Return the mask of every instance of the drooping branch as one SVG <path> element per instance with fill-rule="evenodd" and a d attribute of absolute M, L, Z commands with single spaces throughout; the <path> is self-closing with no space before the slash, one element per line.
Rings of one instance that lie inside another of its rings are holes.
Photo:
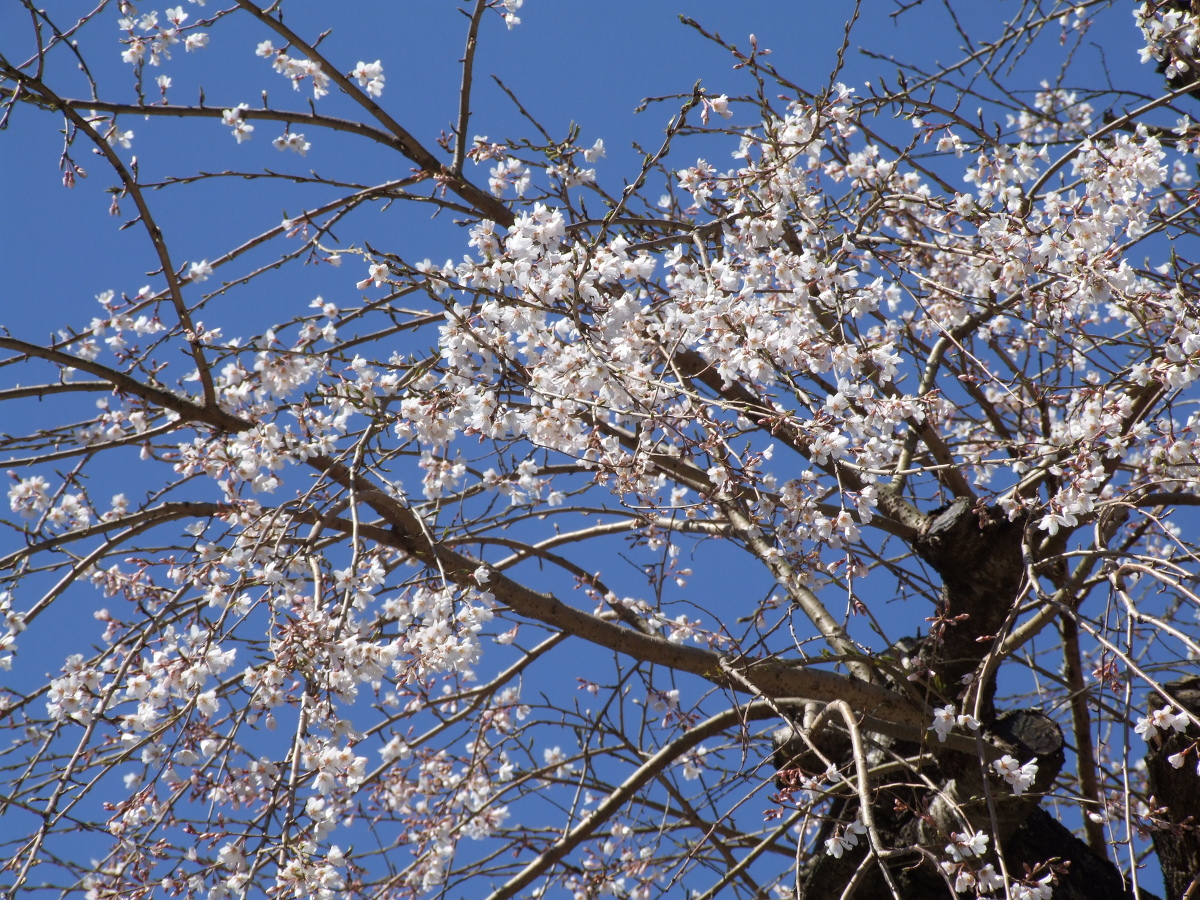
<path fill-rule="evenodd" d="M 169 296 L 197 370 L 206 407 L 217 406 L 216 393 L 208 361 L 205 356 L 203 342 L 192 321 L 191 314 L 183 298 L 181 285 L 170 257 L 168 245 L 136 179 L 106 140 L 97 133 L 90 122 L 79 111 L 68 105 L 44 83 L 32 78 L 0 59 L 0 70 L 25 90 L 40 97 L 64 116 L 74 128 L 86 135 L 120 178 L 123 191 L 131 197 L 138 210 L 139 218 L 149 237 L 160 264 L 162 274 L 167 283 Z"/>
<path fill-rule="evenodd" d="M 551 868 L 613 816 L 655 777 L 690 749 L 705 740 L 730 728 L 776 716 L 781 703 L 788 708 L 797 708 L 803 703 L 795 701 L 777 701 L 771 704 L 761 700 L 753 700 L 745 705 L 729 709 L 708 718 L 667 743 L 622 782 L 620 786 L 601 801 L 587 817 L 529 863 L 518 873 L 489 895 L 487 900 L 507 900 Z"/>
<path fill-rule="evenodd" d="M 636 632 L 573 608 L 549 594 L 538 593 L 500 573 L 490 573 L 486 589 L 519 614 L 588 641 L 638 659 L 696 675 L 721 685 L 736 687 L 721 669 L 722 655 L 714 651 L 673 643 L 659 636 Z M 886 689 L 834 673 L 771 659 L 751 660 L 733 660 L 740 672 L 762 695 L 773 698 L 802 698 L 826 701 L 845 699 L 864 713 L 864 729 L 913 741 L 922 741 L 927 729 L 927 713 L 907 698 Z M 445 573 L 448 578 L 461 587 L 478 587 L 474 574 L 482 564 L 439 543 L 431 543 L 416 514 L 401 501 L 386 494 L 361 477 L 355 477 L 345 465 L 324 457 L 313 457 L 307 463 L 346 489 L 354 487 L 357 495 L 391 526 L 391 531 L 358 523 L 359 534 L 397 548 Z M 354 524 L 343 519 L 342 530 L 352 529 Z M 334 524 L 337 519 L 326 519 L 327 524 Z M 964 747 L 974 743 L 964 739 Z"/>
<path fill-rule="evenodd" d="M 245 10 L 296 48 L 312 61 L 321 64 L 323 72 L 347 95 L 371 114 L 396 140 L 403 155 L 418 165 L 422 171 L 460 196 L 483 215 L 504 226 L 510 226 L 516 217 L 504 203 L 464 178 L 450 166 L 445 166 L 411 134 L 365 92 L 344 75 L 316 49 L 306 42 L 279 18 L 270 14 L 249 0 L 237 0 L 238 7 Z"/>

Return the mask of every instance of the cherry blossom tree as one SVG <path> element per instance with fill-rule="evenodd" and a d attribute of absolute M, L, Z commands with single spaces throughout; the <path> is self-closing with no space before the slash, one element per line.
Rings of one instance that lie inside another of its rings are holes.
<path fill-rule="evenodd" d="M 860 10 L 854 9 L 827 83 L 800 85 L 774 66 L 767 35 L 732 42 L 688 19 L 678 35 L 729 58 L 728 83 L 646 101 L 663 135 L 613 189 L 603 139 L 541 125 L 536 98 L 507 93 L 528 128 L 524 136 L 478 135 L 476 49 L 539 13 L 515 0 L 467 2 L 457 96 L 440 138 L 410 131 L 388 62 L 336 56 L 283 0 L 169 7 L 104 0 L 74 16 L 11 0 L 27 17 L 0 57 L 0 123 L 11 132 L 51 118 L 61 126 L 64 187 L 105 180 L 113 213 L 154 259 L 41 335 L 11 327 L 0 332 L 3 465 L 9 477 L 0 582 L 3 752 L 0 885 L 13 894 L 113 897 L 895 897 L 1200 897 L 1200 705 L 1197 555 L 1200 340 L 1194 107 L 1200 22 L 1189 3 L 1030 2 L 986 35 L 961 8 L 962 58 L 936 67 L 879 58 L 870 84 L 845 79 Z M 196 126 L 236 155 L 273 143 L 280 168 L 254 161 L 154 178 L 141 174 L 135 131 Z M 273 197 L 197 247 L 166 237 L 167 198 L 220 190 L 234 178 Z M 1143 53 L 1078 87 L 1084 49 L 1104 27 L 1139 35 Z M 259 67 L 243 96 L 208 100 L 177 64 L 223 67 L 238 53 Z M 366 212 L 430 214 L 446 263 L 420 258 Z M 305 170 L 303 158 L 325 140 L 387 156 L 386 178 L 349 152 L 337 174 Z M 337 296 L 271 297 L 280 270 L 337 285 Z M 896 8 L 896 25 L 917 43 L 921 10 Z"/>

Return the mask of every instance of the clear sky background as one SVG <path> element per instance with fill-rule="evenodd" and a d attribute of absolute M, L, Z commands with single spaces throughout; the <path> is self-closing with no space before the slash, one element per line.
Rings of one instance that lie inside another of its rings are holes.
<path fill-rule="evenodd" d="M 497 13 L 486 16 L 480 34 L 470 132 L 501 141 L 534 134 L 491 78 L 498 75 L 556 139 L 565 137 L 572 122 L 580 125 L 582 146 L 603 138 L 609 153 L 596 164 L 599 182 L 614 195 L 636 172 L 641 158 L 631 145 L 655 150 L 679 100 L 661 102 L 633 114 L 645 97 L 688 93 L 698 80 L 711 95 L 748 96 L 755 84 L 722 49 L 679 21 L 683 13 L 745 50 L 752 32 L 780 71 L 805 89 L 820 91 L 828 84 L 853 6 L 844 0 L 748 2 L 579 2 L 526 0 L 518 27 L 508 30 Z M 100 310 L 94 298 L 106 289 L 129 294 L 163 281 L 146 275 L 159 264 L 141 226 L 118 230 L 135 212 L 127 199 L 118 217 L 108 214 L 114 176 L 80 139 L 73 157 L 90 175 L 65 189 L 60 174 L 61 118 L 35 108 L 17 108 L 0 142 L 0 324 L 19 337 L 36 341 L 69 324 L 82 329 Z M 386 74 L 382 106 L 430 149 L 456 121 L 466 18 L 451 2 L 330 3 L 286 0 L 287 24 L 309 39 L 332 27 L 320 47 L 345 73 L 361 61 L 381 60 Z M 311 148 L 306 158 L 271 147 L 283 125 L 259 120 L 252 140 L 239 145 L 219 120 L 121 117 L 120 129 L 134 131 L 132 148 L 119 150 L 126 163 L 136 158 L 143 183 L 202 172 L 270 170 L 374 184 L 409 173 L 409 161 L 363 138 L 308 129 Z M 325 187 L 227 178 L 147 193 L 177 267 L 211 258 L 336 195 Z M 274 109 L 307 110 L 310 91 L 297 92 L 254 52 L 258 41 L 275 37 L 246 17 L 214 27 L 208 47 L 191 54 L 176 46 L 171 59 L 147 76 L 171 75 L 170 102 L 194 103 L 201 88 L 209 107 L 260 106 L 264 89 Z M 894 76 L 894 67 L 876 56 L 893 56 L 931 68 L 963 58 L 964 42 L 940 4 L 921 4 L 897 19 L 893 2 L 867 0 L 852 33 L 839 80 L 864 92 L 864 81 Z M 344 308 L 360 301 L 354 283 L 366 275 L 363 262 L 350 256 L 342 267 L 289 265 L 208 304 L 199 318 L 228 337 L 252 337 L 271 325 L 304 313 L 317 295 Z M 368 205 L 341 223 L 335 234 L 345 245 L 367 243 L 411 261 L 459 259 L 471 248 L 448 214 L 432 220 L 428 207 L 396 203 Z M 1132 19 L 1109 14 L 1074 53 L 1079 77 L 1065 88 L 1107 87 L 1106 66 L 1118 82 L 1152 94 L 1161 89 L 1161 77 L 1136 59 L 1140 38 Z M 115 6 L 80 32 L 81 46 L 106 99 L 134 99 L 132 68 L 121 60 Z M 28 21 L 14 0 L 0 0 L 0 50 L 15 61 L 27 58 L 33 45 Z M 962 24 L 975 40 L 994 34 L 1020 3 L 965 3 Z M 671 160 L 677 168 L 705 155 L 718 169 L 732 165 L 733 137 L 682 141 Z M 269 264 L 296 244 L 277 240 L 219 270 L 205 290 Z M 84 96 L 87 87 L 66 53 L 53 57 L 48 81 L 64 95 Z M 1023 59 L 1015 80 L 1030 89 L 1054 75 L 1034 52 Z M 317 103 L 322 113 L 361 118 L 363 110 L 335 92 Z M 137 466 L 130 466 L 113 486 L 134 496 L 142 489 Z M 53 4 L 60 24 L 92 6 L 78 0 Z M 904 143 L 912 131 L 904 120 L 873 123 Z M 733 126 L 755 126 L 751 105 L 734 104 Z M 489 165 L 467 166 L 469 177 L 486 186 Z M 946 172 L 959 180 L 966 162 L 949 159 Z M 211 8 L 182 4 L 193 20 Z M 738 583 L 733 570 L 728 584 L 708 584 L 714 592 Z M 1052 24 L 1042 40 L 1053 41 L 1061 31 Z M 186 288 L 193 302 L 201 286 Z"/>
<path fill-rule="evenodd" d="M 497 139 L 526 136 L 531 130 L 491 80 L 493 73 L 503 79 L 556 138 L 564 136 L 571 121 L 581 125 L 586 143 L 602 137 L 610 151 L 597 167 L 600 181 L 612 190 L 637 171 L 631 141 L 653 149 L 677 104 L 653 105 L 636 117 L 632 110 L 647 96 L 687 93 L 698 79 L 711 94 L 740 95 L 754 88 L 725 52 L 679 22 L 683 13 L 745 49 L 753 32 L 780 71 L 805 88 L 820 89 L 828 80 L 852 5 L 843 0 L 748 2 L 581 2 L 529 0 L 521 11 L 523 24 L 507 31 L 498 15 L 488 15 L 481 32 L 471 132 Z M 24 107 L 0 137 L 0 292 L 0 323 L 29 338 L 91 317 L 93 296 L 103 290 L 136 292 L 155 263 L 141 228 L 117 234 L 105 190 L 115 182 L 103 163 L 83 149 L 77 160 L 92 177 L 64 190 L 58 165 L 62 144 L 59 117 Z M 333 26 L 321 49 L 347 71 L 358 61 L 382 60 L 388 82 L 381 103 L 395 118 L 428 146 L 455 121 L 466 19 L 451 2 L 329 3 L 287 1 L 288 24 L 310 37 Z M 132 149 L 144 180 L 229 168 L 318 173 L 364 181 L 397 176 L 395 155 L 365 140 L 309 132 L 313 147 L 306 158 L 277 152 L 269 143 L 283 127 L 259 122 L 253 140 L 239 146 L 219 121 L 123 118 L 122 128 L 135 131 Z M 281 189 L 281 185 L 227 181 L 194 189 L 162 191 L 152 200 L 177 261 L 214 257 L 238 238 L 247 238 L 327 196 L 319 189 Z M 172 76 L 171 102 L 194 102 L 201 86 L 210 106 L 259 105 L 265 88 L 274 108 L 306 109 L 308 92 L 295 93 L 253 50 L 268 33 L 252 25 L 241 29 L 215 28 L 210 46 L 194 54 L 176 48 L 170 61 L 148 74 Z M 891 68 L 858 52 L 863 48 L 929 64 L 961 59 L 963 42 L 937 4 L 924 4 L 896 22 L 892 2 L 868 0 L 851 36 L 842 80 L 855 87 Z M 409 257 L 460 258 L 466 241 L 429 224 L 423 212 L 391 207 L 383 246 Z M 120 60 L 115 7 L 82 33 L 82 45 L 106 95 L 132 99 L 132 68 Z M 1137 35 L 1130 15 L 1126 28 L 1091 36 L 1079 56 L 1097 75 L 1102 58 L 1126 75 L 1137 69 L 1148 91 L 1157 88 L 1157 75 L 1136 62 Z M 15 1 L 0 2 L 0 48 L 12 59 L 25 59 L 31 46 L 29 22 Z M 978 35 L 1018 10 L 1018 3 L 970 3 L 968 25 Z M 273 285 L 281 296 L 330 274 L 309 269 L 281 276 Z M 58 77 L 50 79 L 66 94 L 83 95 L 83 79 L 67 69 L 68 56 L 57 53 Z M 360 110 L 332 94 L 320 101 L 320 111 L 356 115 Z M 62 22 L 71 8 L 88 9 L 92 4 L 61 0 L 52 5 Z M 331 293 L 352 289 L 340 272 L 328 283 Z M 727 148 L 714 148 L 714 165 L 728 166 Z M 253 301 L 273 310 L 276 298 L 262 296 Z M 741 110 L 733 123 L 754 124 Z M 486 183 L 487 167 L 479 166 L 476 180 Z M 202 8 L 184 3 L 195 21 Z"/>
<path fill-rule="evenodd" d="M 712 96 L 749 94 L 755 86 L 726 53 L 678 20 L 685 13 L 744 49 L 752 32 L 778 69 L 801 86 L 819 92 L 828 82 L 853 4 L 839 0 L 745 0 L 734 2 L 526 0 L 518 27 L 508 31 L 498 15 L 488 15 L 481 30 L 471 131 L 499 141 L 533 134 L 489 76 L 498 75 L 556 138 L 564 138 L 572 121 L 581 127 L 583 146 L 603 138 L 609 153 L 596 164 L 601 184 L 616 194 L 641 161 L 631 143 L 655 149 L 679 103 L 670 100 L 633 115 L 643 97 L 688 93 L 698 79 Z M 158 262 L 141 226 L 117 230 L 134 209 L 127 200 L 119 217 L 110 216 L 107 190 L 116 180 L 80 140 L 73 151 L 90 176 L 68 191 L 60 182 L 61 119 L 38 109 L 20 107 L 0 139 L 0 324 L 18 337 L 36 341 L 69 324 L 81 328 L 100 311 L 93 298 L 104 290 L 133 294 L 147 282 L 159 289 L 162 279 L 146 276 Z M 449 0 L 332 3 L 313 0 L 284 0 L 289 25 L 308 39 L 333 26 L 321 50 L 346 73 L 359 61 L 381 60 L 387 77 L 381 105 L 430 149 L 455 122 L 466 19 Z M 258 121 L 252 140 L 239 146 L 220 121 L 122 118 L 120 127 L 136 133 L 124 160 L 136 156 L 143 182 L 206 172 L 274 170 L 374 183 L 406 174 L 409 163 L 361 138 L 308 131 L 312 147 L 305 159 L 270 146 L 283 125 Z M 332 196 L 326 188 L 226 179 L 149 194 L 176 265 L 211 258 Z M 246 20 L 241 28 L 217 27 L 208 47 L 192 54 L 178 48 L 158 73 L 172 76 L 171 102 L 193 103 L 201 85 L 209 106 L 259 105 L 265 88 L 273 108 L 306 110 L 309 91 L 297 93 L 254 52 L 257 42 L 274 36 Z M 351 258 L 342 268 L 289 266 L 210 306 L 202 318 L 231 336 L 250 337 L 272 323 L 303 313 L 316 295 L 345 307 L 356 304 L 365 267 Z M 863 81 L 894 69 L 859 52 L 864 48 L 933 66 L 961 59 L 963 42 L 939 4 L 926 3 L 895 23 L 891 1 L 865 0 L 838 80 L 862 90 Z M 367 206 L 345 222 L 338 235 L 348 244 L 364 241 L 412 260 L 462 258 L 468 237 L 445 216 L 431 222 L 427 208 Z M 1092 32 L 1077 53 L 1081 71 L 1093 84 L 1066 83 L 1067 88 L 1103 87 L 1104 65 L 1148 94 L 1161 91 L 1161 77 L 1136 59 L 1140 40 L 1131 15 L 1108 30 Z M 115 7 L 82 32 L 81 45 L 107 99 L 133 99 L 131 67 L 121 61 Z M 14 0 L 0 0 L 0 51 L 13 60 L 26 59 L 32 46 L 27 18 Z M 66 640 L 42 630 L 22 640 L 22 654 L 36 676 L 61 666 Z M 972 0 L 966 26 L 981 38 L 1021 4 Z M 710 139 L 677 150 L 677 167 L 704 155 L 724 169 L 737 142 Z M 48 81 L 65 95 L 83 96 L 86 85 L 60 52 Z M 274 244 L 217 273 L 225 281 L 276 258 L 282 247 Z M 690 587 L 704 606 L 705 597 L 741 584 L 743 575 L 731 566 L 726 577 Z M 335 94 L 318 101 L 318 111 L 361 118 L 358 108 Z M 60 24 L 93 4 L 58 0 L 52 6 Z M 90 644 L 99 630 L 90 617 L 80 618 L 76 638 Z M 736 108 L 733 124 L 754 126 L 748 107 Z M 1029 89 L 1037 88 L 1036 58 L 1025 62 Z M 475 182 L 486 186 L 487 166 L 467 167 Z M 912 133 L 908 123 L 898 122 L 896 134 Z M 194 20 L 202 9 L 183 3 Z M 138 477 L 130 470 L 117 490 Z"/>

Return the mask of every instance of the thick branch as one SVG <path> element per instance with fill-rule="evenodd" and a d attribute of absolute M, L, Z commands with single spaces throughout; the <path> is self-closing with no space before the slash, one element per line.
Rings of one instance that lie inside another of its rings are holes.
<path fill-rule="evenodd" d="M 28 91 L 41 97 L 49 105 L 61 112 L 74 128 L 88 136 L 99 154 L 103 156 L 119 177 L 124 191 L 132 198 L 158 258 L 167 285 L 170 298 L 196 366 L 203 391 L 206 406 L 216 407 L 215 388 L 200 338 L 192 322 L 190 313 L 182 297 L 181 285 L 174 269 L 165 239 L 151 212 L 136 179 L 117 155 L 114 149 L 95 131 L 90 122 L 75 109 L 67 105 L 43 83 L 28 76 L 0 60 L 0 69 Z M 68 159 L 65 165 L 74 166 Z"/>
<path fill-rule="evenodd" d="M 271 16 L 249 0 L 237 0 L 237 5 L 265 24 L 311 60 L 322 64 L 322 70 L 339 88 L 371 114 L 386 129 L 393 134 L 402 153 L 422 169 L 469 203 L 481 214 L 507 227 L 513 223 L 515 217 L 504 203 L 445 166 L 369 96 L 332 65 L 314 48 L 278 19 Z"/>
<path fill-rule="evenodd" d="M 499 600 L 519 614 L 628 656 L 701 677 L 734 690 L 742 687 L 722 670 L 722 656 L 715 651 L 673 643 L 659 636 L 639 633 L 571 607 L 551 595 L 539 593 L 498 572 L 492 572 L 486 587 Z M 864 729 L 908 740 L 922 741 L 926 731 L 927 714 L 919 705 L 889 690 L 828 671 L 771 660 L 728 660 L 761 695 L 772 698 L 803 698 L 825 701 L 844 699 L 864 714 Z M 444 572 L 447 578 L 462 587 L 475 587 L 474 573 L 482 564 L 439 543 L 431 543 L 415 513 L 398 500 L 387 495 L 363 478 L 355 477 L 346 466 L 326 457 L 313 457 L 307 463 L 354 493 L 392 526 L 391 531 L 358 523 L 359 535 L 392 546 Z M 343 529 L 354 528 L 351 521 L 323 516 L 325 524 Z M 966 741 L 963 749 L 974 751 L 974 742 Z"/>

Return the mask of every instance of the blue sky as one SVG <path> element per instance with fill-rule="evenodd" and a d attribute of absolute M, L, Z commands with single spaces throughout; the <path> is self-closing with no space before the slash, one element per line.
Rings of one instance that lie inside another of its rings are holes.
<path fill-rule="evenodd" d="M 585 142 L 602 137 L 609 150 L 597 174 L 611 188 L 636 169 L 632 141 L 653 149 L 676 104 L 653 105 L 637 116 L 632 111 L 644 97 L 687 93 L 698 79 L 711 94 L 738 96 L 754 87 L 726 53 L 678 21 L 683 12 L 744 49 L 753 32 L 778 68 L 799 84 L 818 90 L 827 82 L 852 4 L 841 2 L 546 3 L 530 0 L 521 11 L 524 23 L 508 32 L 497 14 L 487 16 L 480 38 L 472 131 L 499 140 L 532 132 L 489 77 L 498 75 L 557 138 L 564 136 L 571 121 L 580 124 Z M 154 267 L 146 238 L 137 228 L 118 234 L 104 190 L 114 181 L 85 148 L 77 161 L 90 172 L 72 191 L 62 188 L 58 162 L 62 141 L 56 116 L 21 108 L 0 140 L 0 165 L 9 176 L 0 181 L 0 229 L 6 251 L 0 259 L 0 281 L 6 293 L 1 323 L 30 336 L 91 316 L 90 298 L 105 289 L 134 292 L 146 281 L 139 273 Z M 334 25 L 322 48 L 347 71 L 359 60 L 382 60 L 388 80 L 383 105 L 428 147 L 455 120 L 465 17 L 450 3 L 397 2 L 383 18 L 366 4 L 339 4 L 334 22 L 325 3 L 287 2 L 288 23 L 308 36 Z M 391 154 L 361 139 L 309 134 L 313 147 L 306 158 L 280 154 L 270 146 L 276 127 L 262 122 L 253 140 L 239 147 L 217 121 L 125 118 L 121 128 L 135 131 L 132 150 L 145 180 L 204 171 L 273 169 L 359 179 L 397 177 Z M 324 195 L 319 189 L 280 191 L 276 185 L 230 182 L 196 189 L 155 192 L 154 206 L 178 260 L 212 257 L 237 237 L 249 237 Z M 275 108 L 305 109 L 306 95 L 294 93 L 253 51 L 265 29 L 217 27 L 210 47 L 193 54 L 177 50 L 161 71 L 173 77 L 172 102 L 193 102 L 201 86 L 209 106 L 258 105 L 264 88 Z M 958 59 L 962 42 L 937 10 L 916 9 L 896 24 L 891 3 L 870 3 L 853 31 L 842 80 L 858 87 L 882 66 L 857 52 L 860 47 L 931 62 Z M 107 13 L 84 32 L 83 46 L 106 95 L 132 99 L 132 68 L 120 61 L 114 13 Z M 386 243 L 409 257 L 458 258 L 466 244 L 417 215 L 392 208 Z M 25 59 L 30 46 L 28 23 L 14 2 L 0 7 L 0 49 L 12 59 Z M 1101 40 L 1110 64 L 1135 70 L 1133 22 Z M 83 95 L 84 83 L 59 54 L 62 77 L 52 80 L 64 93 Z M 996 19 L 1016 11 L 1015 3 L 973 4 L 971 15 Z M 339 96 L 323 98 L 320 111 L 353 115 L 356 111 Z M 1090 45 L 1079 56 L 1098 62 L 1102 51 Z M 714 164 L 724 165 L 725 147 L 714 148 Z M 315 272 L 307 270 L 300 283 L 310 285 Z M 60 11 L 86 4 L 58 3 Z M 740 115 L 734 123 L 754 124 Z"/>
<path fill-rule="evenodd" d="M 698 79 L 710 94 L 744 95 L 755 86 L 724 51 L 678 20 L 683 13 L 745 49 L 753 32 L 775 66 L 794 81 L 817 92 L 827 85 L 853 4 L 845 2 L 612 2 L 600 4 L 527 0 L 519 27 L 507 30 L 498 14 L 486 16 L 480 36 L 471 132 L 502 141 L 533 132 L 490 78 L 498 75 L 557 139 L 577 122 L 583 146 L 603 138 L 609 154 L 596 165 L 601 183 L 615 193 L 641 160 L 630 144 L 655 149 L 678 101 L 666 101 L 634 114 L 643 97 L 688 93 Z M 109 215 L 110 173 L 80 140 L 73 151 L 90 176 L 69 190 L 62 186 L 58 163 L 63 144 L 58 117 L 32 108 L 19 108 L 0 140 L 0 325 L 33 341 L 65 326 L 83 327 L 100 311 L 93 298 L 106 289 L 130 294 L 162 279 L 145 275 L 158 265 L 142 228 L 117 229 L 133 212 L 128 200 L 117 217 Z M 452 3 L 331 4 L 288 1 L 287 23 L 310 38 L 333 25 L 321 49 L 346 72 L 361 61 L 382 60 L 386 76 L 383 106 L 429 148 L 455 120 L 466 19 Z M 220 121 L 122 117 L 121 128 L 135 131 L 131 149 L 120 151 L 127 163 L 136 157 L 143 182 L 204 171 L 281 171 L 374 183 L 406 174 L 409 164 L 374 144 L 352 136 L 308 133 L 312 148 L 305 158 L 275 150 L 270 143 L 283 127 L 260 121 L 251 141 L 238 145 Z M 329 189 L 229 178 L 148 193 L 178 266 L 217 255 L 331 196 Z M 192 54 L 178 49 L 160 71 L 173 77 L 169 100 L 192 103 L 202 86 L 208 106 L 258 105 L 265 89 L 274 108 L 306 109 L 308 94 L 296 92 L 253 51 L 267 31 L 246 21 L 240 28 L 216 27 L 209 47 Z M 201 317 L 232 336 L 249 337 L 275 322 L 305 313 L 315 295 L 345 307 L 359 301 L 353 283 L 365 275 L 363 263 L 351 258 L 344 266 L 290 266 L 255 281 L 250 287 L 210 301 Z M 863 47 L 930 65 L 960 59 L 962 42 L 939 6 L 919 7 L 895 22 L 891 3 L 871 2 L 854 28 L 840 80 L 858 88 L 892 68 L 859 52 Z M 432 221 L 427 209 L 397 204 L 360 209 L 337 233 L 345 243 L 370 243 L 411 260 L 459 258 L 468 251 L 466 236 L 446 214 Z M 1158 75 L 1136 62 L 1137 33 L 1131 18 L 1104 32 L 1093 32 L 1076 54 L 1083 73 L 1098 73 L 1102 61 L 1149 92 L 1158 88 Z M 108 11 L 81 33 L 81 45 L 106 98 L 132 99 L 132 68 L 120 60 L 115 11 Z M 12 59 L 24 59 L 32 46 L 29 27 L 15 3 L 0 4 L 0 50 Z M 682 144 L 673 161 L 682 166 L 705 154 L 718 168 L 729 165 L 734 138 L 718 137 Z M 86 87 L 65 53 L 53 56 L 49 80 L 61 93 L 80 96 Z M 968 26 L 986 36 L 1017 4 L 970 4 Z M 280 252 L 277 242 L 218 272 L 226 280 L 272 262 Z M 319 101 L 322 112 L 355 117 L 360 112 L 336 93 Z M 714 595 L 739 583 L 740 575 L 731 567 L 702 587 Z M 91 8 L 75 0 L 54 5 L 62 23 L 65 11 Z M 1026 60 L 1031 89 L 1042 76 L 1036 58 Z M 735 108 L 734 125 L 754 125 L 747 108 Z M 129 466 L 118 486 L 128 490 L 138 468 Z M 908 123 L 881 123 L 906 140 Z M 477 183 L 486 183 L 487 165 L 474 168 Z M 30 633 L 24 651 L 37 651 L 37 638 Z M 52 408 L 28 405 L 33 417 Z M 188 5 L 194 21 L 202 8 Z"/>
<path fill-rule="evenodd" d="M 654 149 L 677 102 L 654 104 L 638 116 L 633 111 L 645 96 L 687 94 L 698 79 L 711 94 L 741 95 L 754 89 L 746 73 L 734 71 L 729 55 L 678 21 L 682 12 L 745 49 L 753 32 L 778 69 L 799 84 L 818 91 L 828 82 L 852 4 L 844 2 L 585 2 L 526 0 L 520 26 L 510 31 L 492 14 L 481 32 L 471 132 L 498 140 L 526 136 L 532 131 L 489 77 L 497 74 L 556 138 L 564 137 L 571 122 L 581 126 L 584 146 L 603 138 L 609 153 L 596 165 L 601 183 L 614 192 L 639 164 L 631 142 Z M 131 293 L 162 281 L 145 274 L 158 264 L 140 227 L 117 231 L 122 218 L 108 215 L 111 175 L 80 141 L 76 159 L 91 176 L 68 191 L 57 166 L 62 143 L 57 116 L 23 107 L 0 138 L 0 325 L 32 341 L 68 324 L 83 327 L 99 310 L 93 298 L 104 290 Z M 379 5 L 287 1 L 288 23 L 308 38 L 333 25 L 321 49 L 346 72 L 359 61 L 382 60 L 387 78 L 382 104 L 428 148 L 455 122 L 465 19 L 453 3 L 398 0 Z M 306 158 L 278 153 L 269 143 L 283 128 L 260 122 L 251 141 L 239 146 L 218 121 L 124 118 L 120 127 L 136 132 L 125 161 L 136 155 L 143 181 L 199 172 L 272 170 L 375 182 L 404 175 L 409 164 L 369 142 L 342 135 L 308 133 L 312 148 Z M 177 265 L 214 256 L 331 196 L 326 188 L 232 179 L 150 193 Z M 202 85 L 209 106 L 258 105 L 264 88 L 276 108 L 305 109 L 308 94 L 294 92 L 253 50 L 269 34 L 253 27 L 214 29 L 211 45 L 192 55 L 178 49 L 162 71 L 175 79 L 168 98 L 191 103 Z M 346 307 L 360 298 L 353 285 L 366 268 L 351 259 L 343 268 L 294 266 L 256 281 L 251 288 L 211 302 L 203 317 L 233 335 L 250 336 L 275 321 L 302 314 L 316 294 Z M 860 46 L 931 64 L 959 59 L 962 42 L 938 7 L 918 8 L 896 25 L 891 2 L 869 0 L 852 36 L 841 81 L 859 88 L 887 65 L 860 55 Z M 430 221 L 427 210 L 399 205 L 365 208 L 349 220 L 339 236 L 348 243 L 370 242 L 408 258 L 457 259 L 468 251 L 465 234 L 445 216 Z M 1161 84 L 1151 68 L 1136 63 L 1137 35 L 1130 16 L 1123 27 L 1092 35 L 1078 53 L 1082 72 L 1099 73 L 1101 60 L 1148 92 Z M 107 13 L 84 32 L 82 45 L 108 98 L 132 98 L 131 69 L 119 59 L 115 12 Z M 11 1 L 0 6 L 0 53 L 22 60 L 31 45 L 26 21 Z M 706 153 L 718 167 L 727 166 L 735 141 L 711 138 L 685 146 L 675 158 L 680 166 Z M 61 643 L 44 630 L 22 642 L 23 652 L 52 670 L 61 663 Z M 700 601 L 742 585 L 742 575 L 731 565 L 718 577 L 692 586 Z M 81 95 L 84 84 L 59 53 L 50 79 L 64 94 Z M 990 17 L 981 32 L 1019 9 L 1017 3 L 972 3 L 971 18 Z M 279 251 L 273 247 L 250 254 L 219 276 L 226 279 L 272 261 Z M 350 103 L 334 95 L 319 101 L 322 113 L 357 115 Z M 79 633 L 89 643 L 98 627 L 87 617 Z M 477 183 L 486 183 L 487 166 L 475 168 Z M 733 124 L 755 124 L 738 109 Z M 88 6 L 63 0 L 56 11 Z M 67 608 L 59 621 L 69 626 L 73 612 Z"/>

